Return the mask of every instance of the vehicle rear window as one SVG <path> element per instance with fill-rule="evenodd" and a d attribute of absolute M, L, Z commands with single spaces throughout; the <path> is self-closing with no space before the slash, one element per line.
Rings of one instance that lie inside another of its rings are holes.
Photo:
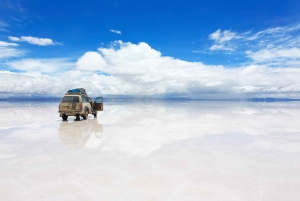
<path fill-rule="evenodd" d="M 77 96 L 65 96 L 62 101 L 63 102 L 79 102 L 79 97 Z"/>

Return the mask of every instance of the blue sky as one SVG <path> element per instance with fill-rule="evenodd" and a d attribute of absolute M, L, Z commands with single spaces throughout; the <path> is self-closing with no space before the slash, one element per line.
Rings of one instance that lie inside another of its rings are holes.
<path fill-rule="evenodd" d="M 2 0 L 0 4 L 0 74 L 1 96 L 14 95 L 21 93 L 30 94 L 59 96 L 68 88 L 83 86 L 93 94 L 163 96 L 216 98 L 231 97 L 299 97 L 300 91 L 299 75 L 300 55 L 300 4 L 297 0 L 227 1 L 220 0 L 214 1 L 128 1 L 113 0 L 109 1 L 22 1 Z"/>

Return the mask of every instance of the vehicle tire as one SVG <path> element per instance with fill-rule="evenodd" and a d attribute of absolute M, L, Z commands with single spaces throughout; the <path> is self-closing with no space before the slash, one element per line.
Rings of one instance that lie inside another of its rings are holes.
<path fill-rule="evenodd" d="M 82 117 L 83 117 L 83 118 L 85 121 L 88 117 L 88 112 L 86 108 L 85 111 Z"/>
<path fill-rule="evenodd" d="M 79 121 L 80 121 L 80 116 L 78 115 L 76 115 L 76 119 L 74 120 Z"/>
<path fill-rule="evenodd" d="M 69 116 L 63 115 L 62 117 L 63 121 L 67 121 L 68 117 Z"/>
<path fill-rule="evenodd" d="M 97 117 L 97 111 L 94 112 L 94 117 Z"/>

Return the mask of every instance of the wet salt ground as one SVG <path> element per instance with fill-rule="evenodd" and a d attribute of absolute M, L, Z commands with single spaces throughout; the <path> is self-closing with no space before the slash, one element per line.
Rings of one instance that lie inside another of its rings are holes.
<path fill-rule="evenodd" d="M 0 102 L 0 109 L 0 191 L 0 200 L 144 200 L 216 200 L 229 201 L 300 200 L 300 103 L 295 102 L 265 103 L 213 102 L 187 102 L 183 103 L 161 102 L 131 103 L 105 103 L 104 111 L 100 113 L 96 120 L 91 114 L 88 120 L 76 122 L 71 116 L 67 122 L 62 122 L 57 113 L 57 103 L 14 103 Z"/>

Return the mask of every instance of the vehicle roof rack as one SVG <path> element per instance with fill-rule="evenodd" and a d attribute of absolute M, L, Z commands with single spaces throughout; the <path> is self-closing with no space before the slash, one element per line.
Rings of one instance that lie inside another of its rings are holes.
<path fill-rule="evenodd" d="M 78 92 L 66 92 L 65 95 L 86 95 L 84 93 Z"/>
<path fill-rule="evenodd" d="M 79 95 L 86 95 L 87 96 L 86 92 L 84 88 L 74 88 L 76 89 L 71 89 L 66 92 L 65 95 L 70 95 L 74 94 Z"/>

